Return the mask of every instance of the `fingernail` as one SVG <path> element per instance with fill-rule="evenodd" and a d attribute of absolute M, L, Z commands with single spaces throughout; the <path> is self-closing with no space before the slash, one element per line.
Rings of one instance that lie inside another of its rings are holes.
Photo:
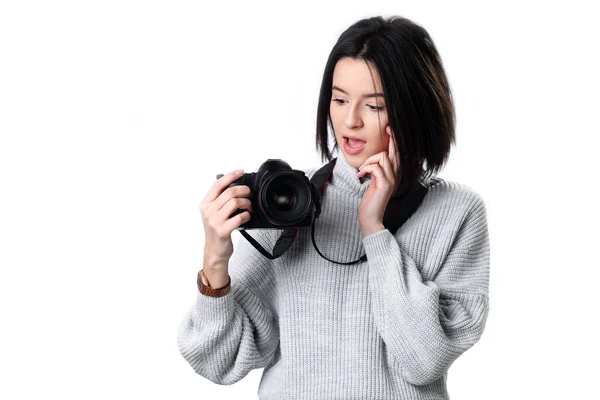
<path fill-rule="evenodd" d="M 239 174 L 243 173 L 243 169 L 239 169 L 235 171 L 235 174 Z"/>

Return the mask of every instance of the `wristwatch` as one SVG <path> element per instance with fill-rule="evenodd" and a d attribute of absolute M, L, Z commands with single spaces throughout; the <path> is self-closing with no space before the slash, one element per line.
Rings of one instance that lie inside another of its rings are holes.
<path fill-rule="evenodd" d="M 220 288 L 214 288 L 210 287 L 210 284 L 207 279 L 202 270 L 199 270 L 197 278 L 197 285 L 199 290 L 201 294 L 206 295 L 212 297 L 220 297 L 225 295 L 229 293 L 231 285 L 231 278 L 228 274 L 228 283 L 224 286 Z"/>

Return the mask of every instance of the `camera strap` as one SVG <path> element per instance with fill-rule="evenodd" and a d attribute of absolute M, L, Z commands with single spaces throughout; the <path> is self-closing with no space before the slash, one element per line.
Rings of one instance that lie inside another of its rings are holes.
<path fill-rule="evenodd" d="M 384 227 L 394 234 L 413 213 L 417 210 L 428 190 L 429 186 L 439 182 L 439 178 L 434 178 L 424 179 L 422 175 L 413 185 L 405 196 L 392 196 L 389 201 L 385 211 L 383 223 Z M 366 254 L 356 261 L 342 263 L 331 260 L 323 255 L 318 249 L 314 237 L 315 220 L 319 215 L 321 211 L 321 199 L 325 187 L 333 171 L 337 158 L 334 158 L 318 170 L 310 180 L 315 200 L 316 207 L 311 228 L 311 236 L 313 245 L 320 256 L 334 263 L 346 265 L 362 262 L 367 260 Z M 298 228 L 285 228 L 282 234 L 278 239 L 274 247 L 272 255 L 267 252 L 259 243 L 246 232 L 242 229 L 240 232 L 261 254 L 270 259 L 276 259 L 285 253 L 292 244 L 298 234 Z"/>

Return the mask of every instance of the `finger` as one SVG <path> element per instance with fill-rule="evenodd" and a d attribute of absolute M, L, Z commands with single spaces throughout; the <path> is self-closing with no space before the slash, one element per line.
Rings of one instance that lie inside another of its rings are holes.
<path fill-rule="evenodd" d="M 390 166 L 390 170 L 392 171 L 391 176 L 393 176 L 395 180 L 397 174 L 395 154 L 396 154 L 393 142 L 393 139 L 390 139 L 390 144 L 388 154 L 389 155 L 387 158 L 389 162 Z"/>
<path fill-rule="evenodd" d="M 388 125 L 387 130 L 389 136 L 388 147 L 388 153 L 391 160 L 393 160 L 393 158 L 395 155 L 395 147 L 394 136 L 391 131 L 391 129 Z"/>
<path fill-rule="evenodd" d="M 364 167 L 359 174 L 370 173 L 372 177 L 374 177 L 375 184 L 379 187 L 383 187 L 390 184 L 389 180 L 385 174 L 382 168 L 377 164 L 371 164 Z"/>
<path fill-rule="evenodd" d="M 389 157 L 392 163 L 392 167 L 394 171 L 394 176 L 396 176 L 397 166 L 398 165 L 397 161 L 397 152 L 395 136 L 393 134 L 391 130 L 391 128 L 388 124 L 387 130 L 390 137 L 389 143 L 388 150 Z"/>
<path fill-rule="evenodd" d="M 216 181 L 211 187 L 203 199 L 201 204 L 205 204 L 213 202 L 223 191 L 226 187 L 237 179 L 242 176 L 244 170 L 240 170 L 236 171 L 233 171 L 223 176 Z"/>
<path fill-rule="evenodd" d="M 389 181 L 391 182 L 395 181 L 395 171 L 393 170 L 392 163 L 389 157 L 390 156 L 386 156 L 382 158 L 382 160 L 380 164 L 382 165 L 382 169 Z"/>
<path fill-rule="evenodd" d="M 382 152 L 370 157 L 367 161 L 371 158 L 372 163 L 368 164 L 366 162 L 358 168 L 361 172 L 367 165 L 377 165 L 381 167 L 389 181 L 395 180 L 395 174 L 393 171 L 391 163 L 388 156 L 387 156 L 386 152 Z M 357 175 L 357 177 L 361 177 L 363 175 Z"/>
<path fill-rule="evenodd" d="M 212 212 L 219 212 L 231 199 L 236 198 L 248 197 L 251 196 L 251 192 L 250 188 L 246 185 L 239 185 L 228 188 L 224 191 L 213 201 L 209 207 L 209 210 L 215 210 Z"/>
<path fill-rule="evenodd" d="M 219 220 L 223 221 L 227 221 L 233 213 L 237 211 L 238 209 L 250 212 L 254 211 L 252 209 L 251 200 L 247 198 L 238 198 L 234 197 L 225 203 L 221 209 L 217 212 L 219 215 Z"/>
<path fill-rule="evenodd" d="M 251 214 L 247 211 L 245 211 L 233 217 L 228 219 L 223 225 L 224 228 L 229 235 L 242 224 L 249 221 L 251 218 Z"/>
<path fill-rule="evenodd" d="M 359 165 L 359 170 L 363 167 L 367 165 L 375 163 L 375 164 L 379 164 L 384 155 L 384 152 L 380 152 L 366 159 L 360 167 Z"/>

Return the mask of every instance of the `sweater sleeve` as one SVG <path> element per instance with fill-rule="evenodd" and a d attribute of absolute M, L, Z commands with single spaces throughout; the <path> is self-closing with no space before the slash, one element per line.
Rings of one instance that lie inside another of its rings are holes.
<path fill-rule="evenodd" d="M 178 346 L 181 354 L 197 373 L 215 383 L 223 385 L 229 385 L 237 382 L 246 376 L 251 370 L 266 367 L 272 361 L 279 344 L 279 331 L 278 318 L 275 304 L 277 291 L 272 260 L 268 259 L 258 252 L 244 237 L 240 236 L 237 246 L 229 261 L 228 268 L 231 279 L 231 288 L 229 293 L 220 297 L 206 296 L 197 291 L 196 300 L 180 324 L 178 334 Z M 270 235 L 264 230 L 254 229 L 246 231 L 268 250 Z"/>
<path fill-rule="evenodd" d="M 414 260 L 406 254 L 390 231 L 386 229 L 364 237 L 363 241 L 369 269 L 369 289 L 373 302 L 374 317 L 379 331 L 388 349 L 392 361 L 406 380 L 416 385 L 426 385 L 439 379 L 459 356 L 476 343 L 482 335 L 488 314 L 489 244 L 485 204 L 477 193 L 471 192 L 475 196 L 470 196 L 462 213 L 442 233 L 442 245 L 426 256 L 423 268 L 434 272 L 432 280 L 424 280 Z"/>

